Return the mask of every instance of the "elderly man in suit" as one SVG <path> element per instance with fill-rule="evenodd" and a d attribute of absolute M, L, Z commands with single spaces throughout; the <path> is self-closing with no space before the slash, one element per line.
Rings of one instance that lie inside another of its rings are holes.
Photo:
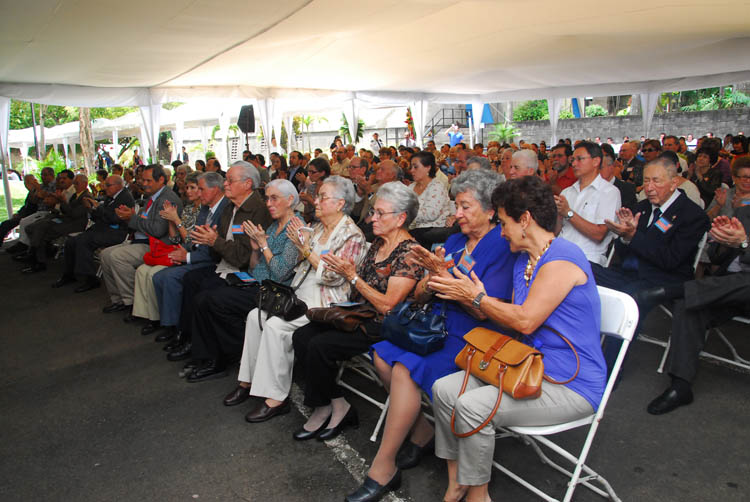
<path fill-rule="evenodd" d="M 180 248 L 170 253 L 170 258 L 181 266 L 167 268 L 159 271 L 152 278 L 158 306 L 160 319 L 158 323 L 152 323 L 142 328 L 141 334 L 148 335 L 164 328 L 170 328 L 170 333 L 159 335 L 158 341 L 164 341 L 171 338 L 180 318 L 180 311 L 182 299 L 182 280 L 185 274 L 194 269 L 215 265 L 214 257 L 210 251 L 210 247 L 203 244 L 191 243 L 191 249 Z M 198 181 L 199 195 L 202 207 L 196 219 L 195 227 L 206 225 L 212 227 L 218 226 L 222 215 L 226 207 L 231 204 L 224 194 L 224 178 L 217 173 L 204 173 Z"/>
<path fill-rule="evenodd" d="M 83 231 L 86 227 L 88 220 L 88 210 L 84 203 L 84 199 L 93 197 L 88 190 L 88 179 L 84 174 L 75 175 L 73 182 L 74 194 L 68 199 L 65 193 L 61 192 L 55 195 L 59 203 L 59 214 L 53 213 L 29 225 L 26 229 L 30 244 L 29 253 L 30 265 L 21 271 L 25 273 L 34 273 L 46 269 L 46 244 L 56 238 L 64 236 L 70 233 Z"/>
<path fill-rule="evenodd" d="M 616 156 L 612 146 L 606 143 L 601 145 L 603 155 L 600 174 L 603 179 L 613 185 L 619 190 L 621 199 L 621 206 L 633 210 L 637 202 L 635 187 L 632 183 L 623 181 L 615 176 L 615 168 Z"/>
<path fill-rule="evenodd" d="M 667 371 L 671 378 L 671 385 L 647 406 L 648 413 L 658 415 L 670 412 L 680 406 L 689 404 L 693 401 L 692 384 L 697 372 L 699 357 L 706 341 L 706 330 L 729 320 L 736 315 L 750 315 L 750 248 L 748 243 L 750 234 L 750 206 L 739 207 L 735 217 L 718 216 L 713 222 L 710 234 L 714 241 L 730 250 L 728 274 L 689 281 L 684 284 L 683 297 L 675 302 L 673 310 L 671 343 Z"/>
<path fill-rule="evenodd" d="M 598 264 L 592 264 L 592 270 L 598 285 L 622 291 L 634 297 L 638 305 L 641 320 L 645 319 L 649 311 L 660 302 L 660 298 L 653 298 L 650 292 L 655 288 L 680 288 L 683 283 L 694 276 L 692 265 L 698 244 L 710 226 L 708 216 L 678 188 L 676 166 L 667 160 L 658 158 L 646 164 L 643 175 L 643 186 L 647 198 L 636 205 L 634 213 L 623 207 L 617 212 L 618 222 L 605 220 L 606 226 L 620 237 L 616 242 L 617 251 L 622 260 L 621 265 L 605 268 Z M 609 363 L 613 363 L 618 348 L 616 343 L 608 343 L 604 354 Z"/>
<path fill-rule="evenodd" d="M 106 198 L 101 203 L 93 198 L 83 198 L 83 203 L 89 211 L 94 224 L 81 234 L 68 237 L 65 244 L 65 269 L 62 276 L 51 287 L 58 288 L 75 281 L 77 274 L 82 280 L 82 284 L 74 290 L 77 294 L 99 287 L 100 283 L 96 276 L 96 265 L 94 261 L 94 253 L 96 249 L 108 247 L 123 242 L 127 236 L 127 222 L 117 216 L 114 210 L 122 205 L 132 208 L 135 204 L 133 197 L 129 190 L 125 189 L 123 178 L 117 175 L 111 175 L 104 180 L 104 187 Z"/>
<path fill-rule="evenodd" d="M 137 267 L 143 263 L 143 255 L 150 250 L 149 238 L 158 239 L 166 245 L 170 244 L 168 233 L 169 223 L 158 214 L 164 207 L 165 200 L 171 202 L 181 213 L 183 205 L 180 197 L 167 186 L 168 178 L 163 167 L 159 164 L 153 164 L 145 167 L 142 174 L 142 183 L 146 198 L 144 207 L 137 213 L 135 209 L 124 204 L 114 209 L 117 217 L 128 222 L 129 229 L 135 232 L 132 240 L 124 243 L 106 248 L 101 254 L 102 273 L 105 285 L 110 295 L 111 305 L 103 308 L 104 313 L 131 310 L 134 296 L 135 275 Z"/>
<path fill-rule="evenodd" d="M 196 226 L 192 234 L 194 242 L 210 247 L 210 251 L 216 265 L 190 271 L 183 277 L 183 290 L 179 324 L 179 335 L 167 357 L 171 361 L 179 361 L 191 357 L 194 301 L 197 295 L 225 285 L 227 275 L 248 268 L 252 250 L 250 240 L 242 229 L 242 223 L 248 220 L 266 229 L 273 222 L 263 198 L 255 188 L 260 182 L 260 175 L 253 165 L 243 161 L 235 161 L 227 173 L 225 184 L 225 195 L 231 202 L 223 211 L 218 227 Z"/>

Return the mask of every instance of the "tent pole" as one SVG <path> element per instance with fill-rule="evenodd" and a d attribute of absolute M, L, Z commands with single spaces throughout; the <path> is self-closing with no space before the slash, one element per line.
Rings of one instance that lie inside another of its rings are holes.
<path fill-rule="evenodd" d="M 32 125 L 34 141 L 35 148 L 36 152 L 37 160 L 40 161 L 42 160 L 37 137 L 36 122 L 35 115 L 35 111 L 34 102 L 30 103 L 32 119 Z"/>
<path fill-rule="evenodd" d="M 2 169 L 3 187 L 8 218 L 10 218 L 13 214 L 13 208 L 10 187 L 8 177 L 8 153 L 2 140 L 0 137 L 0 149 L 1 153 L 0 160 L 2 160 Z"/>

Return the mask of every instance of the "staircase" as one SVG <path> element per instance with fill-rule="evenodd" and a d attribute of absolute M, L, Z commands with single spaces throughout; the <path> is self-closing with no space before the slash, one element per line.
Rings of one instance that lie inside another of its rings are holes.
<path fill-rule="evenodd" d="M 423 137 L 428 138 L 432 138 L 448 129 L 453 123 L 457 123 L 460 128 L 468 128 L 468 114 L 464 106 L 442 107 L 431 119 L 426 122 Z"/>

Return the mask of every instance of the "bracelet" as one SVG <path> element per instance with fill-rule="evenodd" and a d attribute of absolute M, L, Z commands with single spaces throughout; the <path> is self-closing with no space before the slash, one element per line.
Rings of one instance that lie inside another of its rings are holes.
<path fill-rule="evenodd" d="M 307 259 L 311 255 L 311 251 L 307 249 L 306 249 L 302 252 L 303 258 Z"/>
<path fill-rule="evenodd" d="M 262 246 L 264 247 L 260 247 L 259 250 L 262 254 L 267 248 L 268 250 L 268 246 Z"/>

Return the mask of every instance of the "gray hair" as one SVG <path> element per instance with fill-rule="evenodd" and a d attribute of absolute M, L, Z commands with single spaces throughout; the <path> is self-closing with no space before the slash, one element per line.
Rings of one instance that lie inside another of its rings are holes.
<path fill-rule="evenodd" d="M 492 198 L 492 194 L 497 186 L 501 183 L 501 178 L 499 174 L 493 171 L 475 170 L 470 170 L 464 172 L 455 178 L 451 186 L 451 194 L 454 198 L 461 193 L 472 191 L 474 197 L 480 204 L 483 210 L 493 209 Z"/>
<path fill-rule="evenodd" d="M 384 184 L 378 189 L 377 194 L 378 199 L 385 201 L 391 204 L 396 213 L 406 213 L 406 218 L 403 226 L 407 228 L 416 217 L 419 209 L 419 201 L 415 192 L 407 187 L 401 181 L 393 181 Z"/>
<path fill-rule="evenodd" d="M 669 158 L 659 157 L 649 162 L 644 166 L 644 172 L 647 167 L 656 166 L 660 166 L 665 169 L 670 179 L 672 179 L 678 176 L 677 165 L 674 164 Z"/>
<path fill-rule="evenodd" d="M 117 175 L 111 175 L 106 179 L 111 179 L 112 182 L 121 187 L 123 187 L 125 182 L 124 183 L 124 179 L 121 176 Z"/>
<path fill-rule="evenodd" d="M 266 184 L 266 189 L 273 187 L 277 189 L 286 198 L 293 196 L 294 198 L 292 202 L 291 207 L 293 210 L 299 203 L 299 195 L 297 190 L 294 186 L 289 180 L 283 179 L 276 179 Z"/>
<path fill-rule="evenodd" d="M 355 190 L 352 182 L 348 179 L 337 175 L 326 178 L 321 186 L 328 184 L 334 188 L 335 197 L 339 198 L 345 201 L 342 211 L 346 214 L 350 214 L 355 202 Z"/>
<path fill-rule="evenodd" d="M 223 193 L 224 189 L 224 179 L 221 175 L 216 172 L 206 172 L 199 175 L 199 180 L 203 180 L 207 187 L 212 188 L 218 187 Z M 198 170 L 196 173 L 200 173 Z"/>
<path fill-rule="evenodd" d="M 480 169 L 484 169 L 491 170 L 489 159 L 485 157 L 478 156 L 474 156 L 469 158 L 466 162 L 467 166 L 473 163 L 479 164 Z"/>
<path fill-rule="evenodd" d="M 185 179 L 185 183 L 192 183 L 197 185 L 199 180 L 202 176 L 202 173 L 198 171 L 194 172 L 189 172 L 186 177 Z M 210 173 L 213 174 L 217 174 L 215 173 Z"/>
<path fill-rule="evenodd" d="M 527 168 L 535 172 L 538 168 L 538 157 L 536 153 L 532 150 L 527 149 L 523 149 L 513 153 L 512 159 L 521 159 Z"/>
<path fill-rule="evenodd" d="M 82 178 L 86 180 L 86 185 L 88 185 L 88 176 L 84 174 L 80 173 L 74 176 L 74 181 L 77 179 Z"/>
<path fill-rule="evenodd" d="M 258 171 L 256 167 L 245 161 L 239 160 L 232 163 L 229 167 L 237 167 L 241 168 L 241 180 L 251 179 L 253 184 L 253 189 L 258 189 L 260 186 L 260 176 Z"/>
<path fill-rule="evenodd" d="M 193 171 L 192 167 L 188 164 L 181 164 L 175 168 L 175 173 L 180 171 L 183 170 L 188 174 L 192 172 Z"/>

